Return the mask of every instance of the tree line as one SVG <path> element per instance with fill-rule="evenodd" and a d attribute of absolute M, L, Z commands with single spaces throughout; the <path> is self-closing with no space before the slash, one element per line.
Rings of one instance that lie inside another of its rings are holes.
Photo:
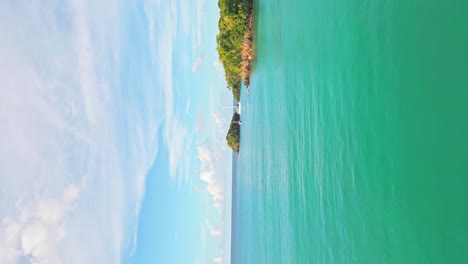
<path fill-rule="evenodd" d="M 251 10 L 251 0 L 219 0 L 218 5 L 220 9 L 219 32 L 217 36 L 217 49 L 220 61 L 221 61 L 224 67 L 226 80 L 229 88 L 232 92 L 235 99 L 239 101 L 240 99 L 241 72 L 242 62 L 242 58 L 241 54 L 245 35 L 248 30 L 248 20 Z"/>

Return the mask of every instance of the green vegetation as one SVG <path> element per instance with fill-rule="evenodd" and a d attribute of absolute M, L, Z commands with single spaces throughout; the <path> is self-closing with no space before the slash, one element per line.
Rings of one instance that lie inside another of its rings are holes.
<path fill-rule="evenodd" d="M 217 37 L 217 50 L 219 54 L 219 58 L 223 65 L 225 70 L 226 80 L 228 84 L 228 88 L 232 91 L 234 98 L 239 101 L 240 99 L 240 88 L 242 60 L 241 53 L 245 36 L 249 29 L 249 25 L 248 20 L 252 11 L 252 0 L 219 0 L 220 15 L 220 19 L 218 24 L 219 28 L 219 33 Z"/>
<path fill-rule="evenodd" d="M 240 144 L 240 124 L 234 122 L 239 122 L 240 120 L 240 116 L 238 113 L 234 113 L 228 133 L 226 137 L 227 142 L 228 146 L 232 148 L 234 152 L 239 152 Z"/>
<path fill-rule="evenodd" d="M 235 99 L 240 102 L 241 79 L 249 90 L 249 85 L 251 65 L 253 54 L 252 46 L 253 40 L 253 0 L 219 0 L 218 6 L 220 8 L 219 33 L 217 37 L 217 50 L 225 71 L 225 75 L 228 87 L 232 92 Z M 240 114 L 234 113 L 226 139 L 228 144 L 235 152 L 239 152 L 240 146 Z"/>

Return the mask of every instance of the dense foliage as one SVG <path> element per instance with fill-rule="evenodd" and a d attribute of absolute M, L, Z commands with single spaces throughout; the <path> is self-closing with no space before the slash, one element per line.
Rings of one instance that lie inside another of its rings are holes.
<path fill-rule="evenodd" d="M 240 99 L 241 66 L 242 62 L 241 53 L 244 37 L 248 29 L 248 25 L 247 20 L 249 15 L 251 2 L 250 0 L 219 0 L 220 16 L 219 25 L 219 33 L 217 37 L 217 50 L 219 54 L 219 59 L 223 64 L 225 71 L 226 79 L 229 89 L 231 89 L 236 100 Z"/>
<path fill-rule="evenodd" d="M 238 113 L 234 113 L 228 133 L 226 137 L 227 142 L 228 146 L 232 148 L 234 152 L 239 152 L 240 142 L 240 124 L 236 123 L 234 123 L 240 121 L 240 116 Z"/>

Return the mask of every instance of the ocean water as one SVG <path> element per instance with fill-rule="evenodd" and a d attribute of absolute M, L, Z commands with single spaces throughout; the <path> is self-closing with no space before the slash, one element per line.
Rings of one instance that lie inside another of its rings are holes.
<path fill-rule="evenodd" d="M 246 264 L 303 263 L 468 263 L 468 1 L 410 0 L 258 0 L 256 4 L 256 42 L 257 54 L 249 96 L 244 90 L 241 100 L 243 104 L 241 147 L 234 184 L 232 263 Z"/>

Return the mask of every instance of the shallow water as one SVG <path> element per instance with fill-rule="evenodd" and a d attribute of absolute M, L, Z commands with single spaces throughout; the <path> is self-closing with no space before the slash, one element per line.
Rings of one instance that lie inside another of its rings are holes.
<path fill-rule="evenodd" d="M 289 1 L 261 0 L 256 2 L 256 35 L 257 57 L 249 95 L 244 91 L 241 99 L 243 106 L 241 146 L 234 197 L 232 263 L 464 263 L 468 257 L 468 194 L 464 191 L 468 183 L 468 1 L 349 0 L 321 1 L 295 0 Z"/>

